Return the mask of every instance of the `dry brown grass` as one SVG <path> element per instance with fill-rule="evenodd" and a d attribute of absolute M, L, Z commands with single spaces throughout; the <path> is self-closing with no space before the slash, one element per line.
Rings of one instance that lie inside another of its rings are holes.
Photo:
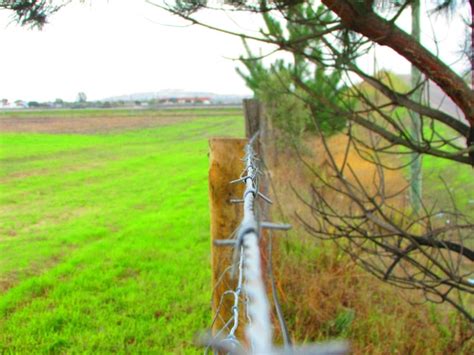
<path fill-rule="evenodd" d="M 22 132 L 60 134 L 93 134 L 115 132 L 119 132 L 129 130 L 155 127 L 180 123 L 188 122 L 194 119 L 192 116 L 182 117 L 171 116 L 127 117 L 109 117 L 90 117 L 78 118 L 74 117 L 70 119 L 59 117 L 40 117 L 26 118 L 22 117 L 4 118 L 0 119 L 0 132 L 7 132 L 9 133 Z"/>
<path fill-rule="evenodd" d="M 337 337 L 350 339 L 354 354 L 423 354 L 474 353 L 474 344 L 471 326 L 466 324 L 452 309 L 444 305 L 416 304 L 422 297 L 414 291 L 405 291 L 381 282 L 360 268 L 331 242 L 320 242 L 308 235 L 294 214 L 309 221 L 312 217 L 309 209 L 293 192 L 291 185 L 304 197 L 309 196 L 308 187 L 314 178 L 303 166 L 300 160 L 289 152 L 279 151 L 277 160 L 267 158 L 274 186 L 273 196 L 277 200 L 280 210 L 278 218 L 284 216 L 295 227 L 286 239 L 278 239 L 274 257 L 274 265 L 281 301 L 291 334 L 295 342 L 314 341 Z M 351 152 L 348 160 L 360 180 L 368 190 L 373 189 L 374 167 Z M 312 153 L 305 157 L 311 165 L 323 172 L 327 161 L 319 140 L 314 139 L 308 142 Z M 343 158 L 347 138 L 341 135 L 332 138 L 329 142 L 336 161 L 339 165 Z M 385 171 L 385 181 L 389 189 L 399 189 L 406 181 L 399 171 Z M 400 196 L 398 203 L 404 203 L 405 196 Z M 337 196 L 328 196 L 337 204 Z"/>
<path fill-rule="evenodd" d="M 415 305 L 409 303 L 408 299 L 414 300 L 416 296 L 382 283 L 357 267 L 352 261 L 341 255 L 330 245 L 319 245 L 320 252 L 310 252 L 311 258 L 304 256 L 310 248 L 307 244 L 304 252 L 290 248 L 286 250 L 280 249 L 281 256 L 278 265 L 279 288 L 282 293 L 282 303 L 295 342 L 314 341 L 340 337 L 350 339 L 354 354 L 372 353 L 376 354 L 395 353 L 436 353 L 440 354 L 453 353 L 471 353 L 474 349 L 472 339 L 468 344 L 469 330 L 467 325 L 460 322 L 458 316 L 448 314 L 449 310 L 441 306 L 432 307 L 425 304 Z"/>

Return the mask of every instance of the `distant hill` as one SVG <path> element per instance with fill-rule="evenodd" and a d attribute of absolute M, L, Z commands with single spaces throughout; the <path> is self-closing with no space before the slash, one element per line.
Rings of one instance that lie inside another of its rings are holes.
<path fill-rule="evenodd" d="M 145 101 L 154 99 L 175 98 L 202 97 L 210 98 L 212 103 L 219 104 L 240 104 L 244 98 L 249 98 L 250 95 L 219 94 L 208 92 L 190 91 L 170 89 L 167 89 L 154 92 L 134 93 L 130 94 L 110 97 L 99 100 L 103 102 L 108 101 L 108 102 L 127 101 Z"/>

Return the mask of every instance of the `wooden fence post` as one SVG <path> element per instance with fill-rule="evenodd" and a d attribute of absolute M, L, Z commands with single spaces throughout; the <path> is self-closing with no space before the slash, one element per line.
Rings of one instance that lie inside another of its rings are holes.
<path fill-rule="evenodd" d="M 225 291 L 236 289 L 237 279 L 231 279 L 229 272 L 225 272 L 232 264 L 233 248 L 213 245 L 215 240 L 229 238 L 232 233 L 238 227 L 243 216 L 242 205 L 229 203 L 231 198 L 241 199 L 244 189 L 244 184 L 230 184 L 229 182 L 238 178 L 244 169 L 243 156 L 246 139 L 226 138 L 211 138 L 209 142 L 210 150 L 209 191 L 211 226 L 211 251 L 212 285 L 213 292 L 212 299 L 212 308 L 214 317 L 217 313 L 222 296 Z M 211 330 L 214 336 L 232 316 L 233 296 L 228 294 L 221 306 L 215 323 Z M 236 335 L 240 341 L 244 339 L 243 313 Z"/>
<path fill-rule="evenodd" d="M 262 163 L 266 163 L 266 149 L 268 137 L 267 124 L 263 106 L 259 100 L 255 99 L 244 99 L 243 103 L 245 119 L 245 124 L 246 138 L 248 139 L 252 138 L 255 133 L 259 131 L 259 135 L 254 147 L 259 159 L 261 159 Z M 269 189 L 268 186 L 269 184 L 264 174 L 259 179 L 260 192 L 268 196 Z M 268 220 L 268 205 L 261 200 L 257 201 L 259 205 L 260 217 Z"/>
<path fill-rule="evenodd" d="M 245 130 L 246 136 L 249 140 L 260 128 L 260 124 L 262 116 L 261 113 L 262 106 L 258 99 L 243 99 L 243 103 L 245 122 Z"/>

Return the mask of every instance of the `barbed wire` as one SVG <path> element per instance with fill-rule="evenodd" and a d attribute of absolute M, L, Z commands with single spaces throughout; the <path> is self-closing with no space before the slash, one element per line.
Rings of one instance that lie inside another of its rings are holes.
<path fill-rule="evenodd" d="M 242 199 L 233 199 L 229 202 L 243 204 L 243 217 L 238 229 L 231 234 L 230 239 L 216 240 L 213 244 L 223 246 L 232 246 L 234 250 L 232 264 L 226 268 L 215 286 L 214 292 L 223 281 L 226 274 L 230 273 L 234 278 L 237 269 L 238 275 L 236 286 L 225 291 L 221 295 L 211 327 L 212 329 L 219 318 L 223 325 L 214 335 L 202 340 L 206 347 L 206 355 L 212 348 L 215 352 L 233 354 L 345 354 L 348 348 L 345 342 L 326 343 L 316 347 L 312 345 L 298 348 L 292 348 L 290 339 L 285 339 L 285 346 L 282 350 L 274 346 L 272 342 L 272 327 L 270 303 L 268 300 L 262 275 L 261 258 L 259 243 L 262 228 L 277 230 L 288 230 L 292 226 L 281 224 L 277 224 L 259 220 L 256 201 L 259 197 L 268 204 L 273 202 L 260 191 L 258 177 L 262 174 L 259 168 L 259 160 L 252 146 L 258 135 L 258 131 L 249 141 L 245 148 L 245 155 L 243 159 L 245 166 L 243 171 L 239 178 L 230 183 L 245 183 L 245 188 Z M 248 319 L 245 328 L 245 336 L 249 350 L 245 350 L 243 342 L 235 336 L 240 325 L 239 320 L 242 314 Z M 233 303 L 229 319 L 223 319 L 220 313 L 227 296 L 233 296 Z M 284 326 L 280 309 L 278 314 L 280 325 Z M 271 275 L 272 287 L 274 287 L 273 275 Z"/>

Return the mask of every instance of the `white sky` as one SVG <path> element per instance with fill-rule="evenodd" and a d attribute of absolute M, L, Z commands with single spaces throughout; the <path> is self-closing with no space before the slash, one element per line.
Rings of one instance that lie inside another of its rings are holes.
<path fill-rule="evenodd" d="M 3 54 L 0 58 L 1 71 L 0 82 L 0 98 L 46 101 L 60 98 L 70 101 L 75 100 L 78 92 L 84 91 L 90 101 L 117 95 L 173 89 L 239 94 L 250 94 L 243 81 L 234 70 L 238 63 L 227 58 L 237 58 L 243 51 L 241 39 L 194 26 L 182 28 L 163 26 L 158 23 L 180 25 L 182 21 L 140 0 L 93 0 L 88 4 L 73 4 L 66 7 L 50 18 L 50 23 L 41 31 L 25 29 L 11 23 L 9 11 L 0 11 L 0 46 Z M 463 26 L 459 17 L 446 23 L 443 19 L 435 24 L 443 46 L 442 55 L 449 63 L 456 59 L 454 54 L 461 42 Z M 248 15 L 231 15 L 234 22 L 220 13 L 216 15 L 207 13 L 202 15 L 209 21 L 239 30 L 235 23 L 246 29 L 258 30 L 259 19 Z M 409 73 L 409 65 L 391 52 L 379 49 L 377 53 L 379 57 L 379 66 L 401 73 Z M 423 21 L 423 33 L 431 33 L 428 21 Z M 365 64 L 369 69 L 373 59 L 366 59 Z M 408 27 L 406 18 L 400 22 Z M 429 43 L 429 38 L 425 36 L 424 43 Z"/>

